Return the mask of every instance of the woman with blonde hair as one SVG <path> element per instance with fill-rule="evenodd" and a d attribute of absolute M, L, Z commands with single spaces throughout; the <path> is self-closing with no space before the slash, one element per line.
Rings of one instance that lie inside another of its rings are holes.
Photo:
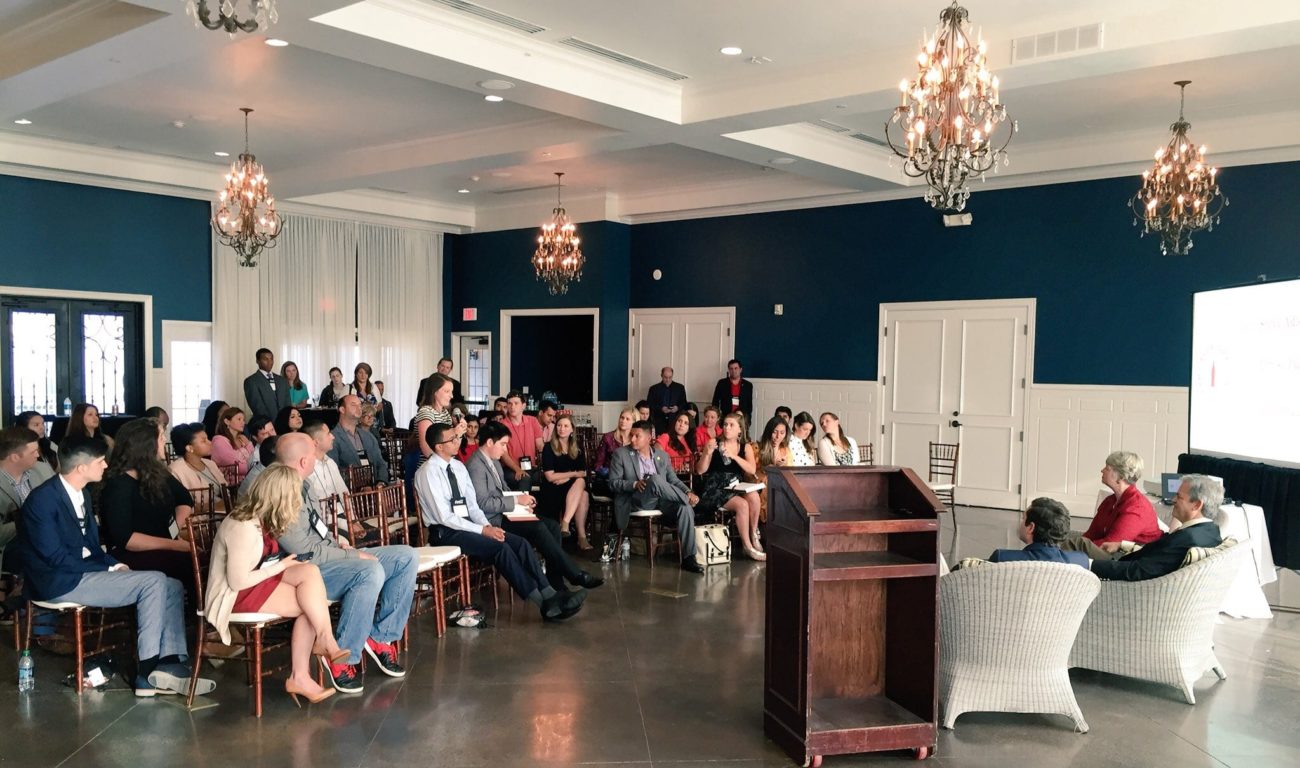
<path fill-rule="evenodd" d="M 628 407 L 620 411 L 617 428 L 603 436 L 597 450 L 594 468 L 596 472 L 603 475 L 608 472 L 609 462 L 615 451 L 619 448 L 629 444 L 631 427 L 637 418 L 637 412 L 634 408 Z"/>
<path fill-rule="evenodd" d="M 220 526 L 213 540 L 204 613 L 221 637 L 223 643 L 230 644 L 229 620 L 232 613 L 258 612 L 295 619 L 291 639 L 291 671 L 284 688 L 297 704 L 299 695 L 314 704 L 332 696 L 336 690 L 323 688 L 311 677 L 310 656 L 321 655 L 323 665 L 349 658 L 349 652 L 338 647 L 331 625 L 325 588 L 317 566 L 298 562 L 296 555 L 281 553 L 276 539 L 295 523 L 302 507 L 302 480 L 295 469 L 277 463 L 265 469 Z"/>
<path fill-rule="evenodd" d="M 566 414 L 558 417 L 554 424 L 554 433 L 550 441 L 544 446 L 541 459 L 544 481 L 538 489 L 538 510 L 540 514 L 559 520 L 562 535 L 568 536 L 570 524 L 576 520 L 579 550 L 589 550 L 593 547 L 588 541 L 585 527 L 589 504 L 586 488 L 586 459 L 579 447 L 571 416 Z"/>
<path fill-rule="evenodd" d="M 834 413 L 826 412 L 819 417 L 819 422 L 824 434 L 818 445 L 818 454 L 821 464 L 828 466 L 847 466 L 859 464 L 858 447 L 854 439 L 843 434 L 838 417 Z"/>

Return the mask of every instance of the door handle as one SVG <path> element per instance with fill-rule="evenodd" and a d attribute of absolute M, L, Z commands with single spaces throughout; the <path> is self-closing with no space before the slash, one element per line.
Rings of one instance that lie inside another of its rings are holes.
<path fill-rule="evenodd" d="M 951 427 L 956 428 L 961 427 L 962 425 L 959 421 L 955 420 L 951 420 L 950 425 Z"/>

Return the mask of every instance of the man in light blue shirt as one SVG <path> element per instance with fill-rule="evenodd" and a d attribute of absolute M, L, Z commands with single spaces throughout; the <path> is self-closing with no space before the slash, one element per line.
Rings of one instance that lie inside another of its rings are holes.
<path fill-rule="evenodd" d="M 415 491 L 421 510 L 422 524 L 428 526 L 430 540 L 433 544 L 459 547 L 467 556 L 492 563 L 521 597 L 538 606 L 544 621 L 560 621 L 577 614 L 586 595 L 585 590 L 559 593 L 550 585 L 536 558 L 531 545 L 523 538 L 491 525 L 478 505 L 471 479 L 464 465 L 454 458 L 460 442 L 450 425 L 430 424 L 425 439 L 435 451 L 415 475 Z"/>

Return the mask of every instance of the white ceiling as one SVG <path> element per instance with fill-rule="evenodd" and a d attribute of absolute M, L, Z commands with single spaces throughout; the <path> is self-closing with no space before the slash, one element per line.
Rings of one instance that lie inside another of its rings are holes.
<path fill-rule="evenodd" d="M 252 107 L 251 144 L 280 199 L 420 220 L 461 230 L 533 225 L 554 200 L 554 171 L 565 171 L 566 206 L 579 217 L 637 221 L 920 195 L 878 147 L 808 125 L 820 118 L 878 138 L 926 28 L 933 29 L 944 0 L 723 1 L 483 0 L 480 5 L 546 28 L 530 35 L 450 9 L 435 0 L 279 0 L 281 19 L 268 33 L 291 42 L 288 48 L 267 47 L 262 34 L 235 37 L 192 27 L 180 0 L 0 0 L 0 120 L 0 172 L 66 177 L 207 197 L 225 163 L 212 152 L 242 150 L 242 106 Z M 999 186 L 1137 172 L 1178 114 L 1176 79 L 1189 79 L 1187 114 L 1195 140 L 1209 144 L 1212 161 L 1224 164 L 1300 158 L 1300 4 L 1292 0 L 1229 4 L 1207 0 L 1082 0 L 1070 4 L 1023 0 L 969 0 L 971 19 L 990 43 L 990 64 L 1003 82 L 1002 98 L 1020 129 Z M 1099 21 L 1106 26 L 1102 50 L 1011 66 L 1011 39 Z M 687 76 L 676 83 L 558 44 L 572 36 Z M 487 104 L 480 82 L 494 77 L 512 81 L 504 103 Z M 719 54 L 723 44 L 743 47 L 739 58 Z"/>

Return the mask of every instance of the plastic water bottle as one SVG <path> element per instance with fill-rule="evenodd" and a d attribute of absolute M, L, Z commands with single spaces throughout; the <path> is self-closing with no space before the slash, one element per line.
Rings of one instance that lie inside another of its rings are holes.
<path fill-rule="evenodd" d="M 20 692 L 28 692 L 34 690 L 34 661 L 31 656 L 30 650 L 24 650 L 21 655 L 18 662 L 18 688 Z"/>
<path fill-rule="evenodd" d="M 631 555 L 630 539 L 625 537 L 622 542 L 621 549 L 620 559 L 625 560 L 629 560 Z"/>
<path fill-rule="evenodd" d="M 63 401 L 63 416 L 70 416 L 72 409 L 72 402 L 69 397 L 65 397 Z"/>

